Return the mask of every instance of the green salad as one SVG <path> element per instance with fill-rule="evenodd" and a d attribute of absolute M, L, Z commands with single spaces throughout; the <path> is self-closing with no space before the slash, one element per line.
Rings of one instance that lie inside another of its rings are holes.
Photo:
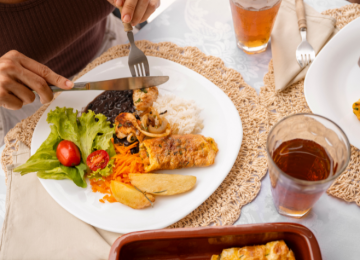
<path fill-rule="evenodd" d="M 74 112 L 72 108 L 57 108 L 48 113 L 47 122 L 50 124 L 51 132 L 45 141 L 41 145 L 34 155 L 32 155 L 26 163 L 14 169 L 14 171 L 19 172 L 23 175 L 32 172 L 37 172 L 38 177 L 46 179 L 71 179 L 77 186 L 85 188 L 87 185 L 84 174 L 88 173 L 89 178 L 99 178 L 112 174 L 112 168 L 114 163 L 113 159 L 107 162 L 106 166 L 92 171 L 87 165 L 87 161 L 90 154 L 96 151 L 102 150 L 107 152 L 108 156 L 111 158 L 115 155 L 115 150 L 111 140 L 115 131 L 115 129 L 103 114 L 96 114 L 92 111 L 83 113 L 78 117 L 78 111 Z M 77 146 L 81 154 L 80 163 L 73 166 L 66 166 L 59 161 L 57 154 L 58 145 L 64 140 L 70 141 Z"/>

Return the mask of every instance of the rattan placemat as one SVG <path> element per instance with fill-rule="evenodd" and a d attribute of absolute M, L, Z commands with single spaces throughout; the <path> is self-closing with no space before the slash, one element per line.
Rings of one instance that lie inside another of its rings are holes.
<path fill-rule="evenodd" d="M 269 65 L 269 72 L 265 75 L 264 80 L 265 86 L 260 89 L 260 96 L 261 104 L 265 106 L 269 113 L 269 125 L 274 125 L 279 120 L 286 116 L 297 113 L 311 112 L 305 99 L 304 92 L 304 79 L 290 86 L 284 91 L 279 93 L 275 91 L 274 72 L 273 62 L 271 61 Z M 360 207 L 360 150 L 352 146 L 351 151 L 351 161 L 346 171 L 338 177 L 328 190 L 328 194 L 344 200 L 348 202 L 355 202 Z M 340 29 L 353 20 L 360 16 L 360 5 L 356 4 L 351 4 L 341 8 L 324 11 L 324 14 L 331 16 L 337 19 L 336 27 Z"/>
<path fill-rule="evenodd" d="M 241 118 L 243 129 L 243 142 L 235 163 L 227 177 L 216 191 L 200 206 L 186 217 L 170 227 L 189 227 L 206 226 L 211 224 L 220 225 L 231 225 L 239 218 L 242 207 L 252 201 L 257 195 L 261 186 L 261 181 L 267 170 L 267 164 L 265 156 L 265 143 L 269 128 L 267 124 L 269 120 L 267 111 L 260 105 L 259 98 L 255 90 L 245 83 L 240 73 L 232 69 L 225 67 L 223 61 L 217 57 L 207 56 L 195 47 L 187 47 L 183 48 L 168 42 L 155 44 L 148 41 L 138 41 L 137 45 L 148 56 L 153 56 L 171 60 L 189 68 L 207 78 L 226 93 L 234 104 Z M 2 167 L 12 163 L 12 154 L 20 140 L 30 147 L 33 132 L 37 123 L 47 106 L 43 105 L 35 114 L 19 123 L 6 135 L 5 140 L 6 146 L 2 156 Z M 120 45 L 112 48 L 88 65 L 74 80 L 99 65 L 115 58 L 127 56 L 129 52 L 129 45 Z"/>

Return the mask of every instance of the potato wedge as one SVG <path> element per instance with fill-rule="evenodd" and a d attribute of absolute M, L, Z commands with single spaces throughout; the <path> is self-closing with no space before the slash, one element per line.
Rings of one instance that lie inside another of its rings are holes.
<path fill-rule="evenodd" d="M 129 177 L 131 184 L 135 186 L 142 191 L 158 196 L 165 196 L 178 194 L 183 193 L 190 190 L 195 186 L 196 182 L 196 176 L 190 176 L 174 174 L 144 174 L 130 173 Z"/>
<path fill-rule="evenodd" d="M 147 198 L 146 198 L 144 194 L 139 191 L 132 186 L 121 182 L 116 181 L 112 181 L 110 185 L 111 190 L 113 195 L 117 201 L 134 209 L 140 209 L 145 208 L 151 206 L 150 199 L 153 203 L 155 201 L 155 197 L 154 196 L 150 194 L 146 194 Z"/>

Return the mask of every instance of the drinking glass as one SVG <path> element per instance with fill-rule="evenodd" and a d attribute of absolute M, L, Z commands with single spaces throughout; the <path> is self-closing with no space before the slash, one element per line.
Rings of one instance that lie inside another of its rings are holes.
<path fill-rule="evenodd" d="M 230 3 L 235 32 L 237 40 L 237 46 L 245 52 L 249 54 L 261 53 L 266 50 L 272 30 L 281 2 L 281 0 L 230 0 Z"/>
<path fill-rule="evenodd" d="M 279 121 L 271 130 L 267 139 L 267 154 L 272 195 L 275 206 L 278 212 L 283 215 L 294 217 L 301 217 L 305 215 L 336 178 L 346 169 L 350 160 L 350 145 L 347 137 L 343 131 L 337 124 L 326 118 L 315 114 L 294 114 Z M 274 153 L 278 147 L 283 156 L 292 153 L 300 147 L 292 148 L 288 150 L 283 150 L 281 145 L 289 143 L 299 139 L 307 140 L 316 145 L 315 148 L 325 152 L 330 160 L 329 175 L 323 179 L 310 181 L 301 177 L 305 176 L 297 175 L 298 178 L 294 177 L 293 170 L 300 174 L 306 174 L 318 171 L 320 166 L 314 162 L 323 162 L 321 158 L 316 157 L 309 165 L 310 171 L 303 172 L 303 163 L 298 164 L 296 168 L 291 168 L 299 162 L 298 157 L 291 162 L 284 161 L 288 163 L 287 173 L 282 170 L 274 160 Z"/>

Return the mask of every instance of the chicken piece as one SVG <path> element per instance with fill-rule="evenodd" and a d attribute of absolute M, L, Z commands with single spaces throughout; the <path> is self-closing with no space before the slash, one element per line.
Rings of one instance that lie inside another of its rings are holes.
<path fill-rule="evenodd" d="M 115 119 L 115 124 L 116 128 L 115 132 L 117 137 L 121 139 L 127 137 L 132 134 L 134 136 L 141 142 L 142 142 L 144 138 L 144 134 L 139 131 L 136 126 L 138 124 L 141 122 L 138 123 L 137 120 L 133 114 L 129 113 L 120 113 Z"/>
<path fill-rule="evenodd" d="M 154 101 L 156 101 L 156 100 L 158 96 L 158 91 L 157 87 L 151 87 L 149 88 L 144 88 L 136 90 L 133 91 L 133 102 L 136 109 L 136 110 L 143 111 L 152 106 Z"/>

